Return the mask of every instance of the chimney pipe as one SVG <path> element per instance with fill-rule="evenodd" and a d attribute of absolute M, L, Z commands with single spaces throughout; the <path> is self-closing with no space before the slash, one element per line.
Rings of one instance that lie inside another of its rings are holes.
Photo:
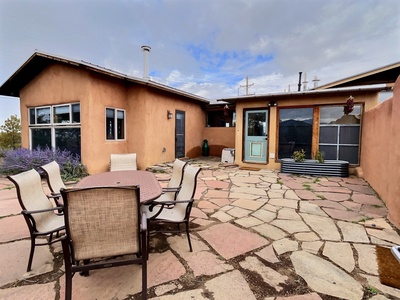
<path fill-rule="evenodd" d="M 298 91 L 301 91 L 301 80 L 302 72 L 299 72 L 299 80 L 298 87 Z"/>
<path fill-rule="evenodd" d="M 148 65 L 148 59 L 149 53 L 151 49 L 151 47 L 149 46 L 143 45 L 141 48 L 144 54 L 144 67 L 143 78 L 146 79 L 150 79 Z"/>
<path fill-rule="evenodd" d="M 304 81 L 302 82 L 303 84 L 303 91 L 306 91 L 307 90 L 307 86 L 308 82 L 306 78 L 307 73 L 304 73 Z"/>
<path fill-rule="evenodd" d="M 317 77 L 316 75 L 313 80 L 314 86 L 314 88 L 317 88 L 318 86 L 318 82 L 320 81 Z"/>

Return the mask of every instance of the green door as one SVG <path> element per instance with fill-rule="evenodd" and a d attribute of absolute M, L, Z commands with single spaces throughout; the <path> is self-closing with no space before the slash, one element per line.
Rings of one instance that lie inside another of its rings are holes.
<path fill-rule="evenodd" d="M 268 141 L 268 134 L 269 110 L 252 110 L 245 112 L 245 149 L 244 158 L 246 162 L 267 163 Z"/>

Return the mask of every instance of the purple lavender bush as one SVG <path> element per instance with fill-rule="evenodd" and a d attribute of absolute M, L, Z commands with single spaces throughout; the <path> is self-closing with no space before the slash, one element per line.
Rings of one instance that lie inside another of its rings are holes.
<path fill-rule="evenodd" d="M 20 173 L 32 169 L 41 171 L 37 168 L 54 160 L 60 165 L 61 176 L 64 181 L 73 180 L 87 176 L 87 171 L 85 166 L 81 164 L 79 156 L 72 153 L 70 151 L 57 149 L 53 151 L 52 149 L 48 148 L 42 149 L 38 147 L 37 149 L 31 150 L 23 148 L 5 151 L 2 161 L 0 163 L 0 173 L 6 175 L 11 175 Z"/>

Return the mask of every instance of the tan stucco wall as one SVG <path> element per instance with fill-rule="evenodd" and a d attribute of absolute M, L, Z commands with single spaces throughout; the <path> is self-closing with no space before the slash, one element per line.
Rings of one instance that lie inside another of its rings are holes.
<path fill-rule="evenodd" d="M 279 108 L 294 107 L 305 107 L 338 104 L 344 105 L 347 99 L 351 95 L 341 94 L 337 96 L 311 95 L 313 96 L 292 97 L 288 96 L 281 98 L 277 97 L 272 99 L 270 98 L 264 100 L 259 98 L 256 99 L 246 98 L 245 102 L 238 102 L 236 105 L 236 126 L 235 143 L 236 147 L 235 158 L 235 163 L 244 167 L 255 167 L 273 169 L 280 169 L 280 163 L 277 159 L 278 155 L 278 135 L 277 137 L 279 123 L 278 116 L 278 112 Z M 268 164 L 260 163 L 247 163 L 243 161 L 243 152 L 244 132 L 243 134 L 244 111 L 248 109 L 268 109 L 267 103 L 272 100 L 278 102 L 278 107 L 273 107 L 269 108 L 269 114 L 268 151 L 267 155 L 268 159 Z M 372 93 L 364 92 L 359 92 L 354 94 L 355 104 L 363 103 L 365 111 L 369 110 L 378 104 L 378 95 L 376 92 Z"/>
<path fill-rule="evenodd" d="M 361 165 L 365 178 L 368 182 L 380 196 L 387 206 L 389 220 L 400 230 L 400 132 L 400 76 L 396 82 L 393 97 L 364 114 L 364 124 L 362 134 L 362 149 L 361 154 L 362 158 Z"/>
<path fill-rule="evenodd" d="M 22 147 L 27 148 L 29 147 L 29 127 L 28 129 L 29 115 L 28 108 L 33 107 L 75 102 L 81 102 L 82 99 L 88 98 L 88 87 L 90 83 L 89 73 L 85 72 L 75 72 L 73 68 L 60 65 L 52 65 L 45 70 L 20 91 L 20 110 L 22 131 L 21 135 L 22 141 Z"/>
<path fill-rule="evenodd" d="M 137 153 L 137 163 L 140 170 L 154 164 L 173 160 L 175 156 L 175 110 L 185 111 L 186 122 L 185 151 L 201 146 L 203 138 L 203 129 L 205 125 L 205 113 L 198 104 L 187 101 L 184 97 L 161 91 L 145 86 L 132 84 L 128 87 L 124 82 L 70 66 L 58 65 L 51 65 L 40 74 L 22 90 L 20 95 L 21 103 L 22 147 L 29 148 L 28 107 L 59 104 L 63 103 L 80 102 L 81 108 L 81 154 L 82 162 L 87 168 L 90 174 L 107 171 L 109 166 L 110 153 L 126 153 L 133 152 Z M 119 141 L 106 140 L 105 131 L 105 111 L 106 107 L 126 110 L 126 139 Z M 167 109 L 173 113 L 173 119 L 167 119 Z M 165 146 L 166 152 L 161 151 Z"/>
<path fill-rule="evenodd" d="M 209 156 L 221 156 L 222 152 L 222 149 L 227 148 L 235 148 L 235 133 L 236 127 L 204 127 L 203 138 L 207 139 L 209 147 Z"/>
<path fill-rule="evenodd" d="M 130 117 L 127 123 L 128 137 L 128 151 L 132 152 L 136 152 L 141 159 L 138 163 L 138 167 L 143 169 L 150 165 L 167 161 L 171 161 L 175 159 L 175 122 L 176 110 L 185 112 L 185 153 L 200 145 L 202 141 L 202 133 L 205 123 L 205 112 L 196 104 L 188 102 L 178 96 L 174 96 L 169 94 L 156 91 L 150 91 L 145 87 L 132 87 L 129 91 L 129 97 L 128 97 Z M 167 119 L 167 111 L 173 112 L 173 119 Z M 165 152 L 161 151 L 165 148 Z"/>

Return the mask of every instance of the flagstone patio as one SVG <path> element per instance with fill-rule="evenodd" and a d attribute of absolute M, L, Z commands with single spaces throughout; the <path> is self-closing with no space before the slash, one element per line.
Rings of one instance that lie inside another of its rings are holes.
<path fill-rule="evenodd" d="M 148 294 L 150 299 L 229 299 L 286 300 L 349 299 L 400 299 L 400 290 L 380 284 L 375 256 L 375 245 L 389 246 L 400 243 L 399 231 L 388 223 L 386 207 L 366 182 L 360 178 L 316 177 L 285 174 L 269 170 L 251 171 L 220 163 L 218 158 L 189 160 L 191 164 L 200 165 L 203 169 L 199 176 L 192 215 L 191 230 L 193 252 L 189 252 L 186 236 L 158 234 L 152 237 L 148 269 Z M 14 187 L 6 178 L 0 179 L 0 299 L 64 299 L 64 275 L 60 245 L 37 247 L 31 273 L 25 272 L 29 252 L 28 233 L 25 222 L 19 213 L 19 207 Z M 126 266 L 94 271 L 87 277 L 73 276 L 73 299 L 140 299 L 140 266 Z M 168 170 L 168 165 L 161 165 L 158 169 Z M 159 177 L 168 177 L 160 172 Z"/>

